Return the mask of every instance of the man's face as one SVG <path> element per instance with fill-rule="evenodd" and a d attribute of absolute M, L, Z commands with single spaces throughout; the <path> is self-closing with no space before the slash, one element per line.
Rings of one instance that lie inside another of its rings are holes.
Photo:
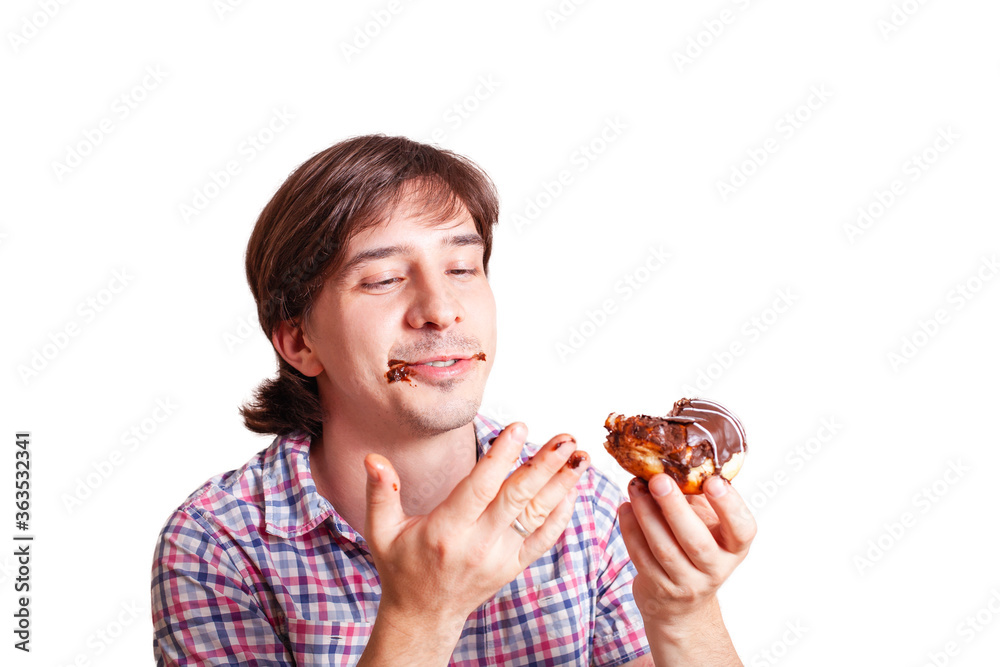
<path fill-rule="evenodd" d="M 441 223 L 431 223 L 411 205 L 403 203 L 389 221 L 355 236 L 346 249 L 344 266 L 323 286 L 306 327 L 306 337 L 322 363 L 323 371 L 317 378 L 321 397 L 335 422 L 345 419 L 387 432 L 399 428 L 416 435 L 436 434 L 467 425 L 477 413 L 496 348 L 496 303 L 484 272 L 482 240 L 468 212 Z M 405 361 L 406 380 L 388 382 L 389 361 Z M 485 362 L 474 357 L 485 353 Z"/>

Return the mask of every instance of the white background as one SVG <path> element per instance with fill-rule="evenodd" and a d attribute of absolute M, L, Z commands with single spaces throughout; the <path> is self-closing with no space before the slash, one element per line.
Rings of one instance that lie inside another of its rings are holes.
<path fill-rule="evenodd" d="M 992 2 L 845 1 L 585 2 L 560 16 L 553 2 L 405 2 L 311 2 L 53 3 L 11 0 L 2 18 L 4 212 L 0 219 L 4 357 L 0 537 L 12 546 L 14 432 L 32 432 L 32 653 L 13 650 L 14 546 L 0 548 L 0 634 L 5 665 L 134 665 L 152 662 L 149 575 L 155 538 L 168 513 L 208 477 L 239 466 L 271 440 L 245 431 L 235 410 L 276 367 L 243 275 L 243 251 L 257 213 L 288 174 L 313 153 L 349 136 L 380 131 L 438 143 L 474 159 L 495 179 L 503 200 L 490 277 L 498 300 L 500 348 L 482 410 L 503 420 L 524 420 L 538 441 L 567 430 L 624 486 L 629 478 L 603 453 L 603 422 L 609 411 L 662 414 L 691 388 L 730 407 L 744 420 L 751 447 L 735 487 L 753 504 L 760 530 L 749 557 L 720 592 L 730 634 L 747 665 L 892 665 L 990 665 L 1000 650 L 1000 574 L 997 570 L 996 431 L 1000 282 L 990 264 L 1000 250 L 996 196 L 1000 58 L 996 33 L 1000 6 Z M 211 179 L 233 159 L 241 170 L 219 189 Z M 278 133 L 265 131 L 276 110 L 294 116 Z M 151 421 L 158 399 L 177 406 L 161 424 Z M 133 448 L 122 438 L 131 428 L 148 430 Z M 671 257 L 663 266 L 645 264 L 660 249 Z M 858 227 L 859 206 L 879 214 Z M 560 193 L 551 184 L 564 170 L 570 175 Z M 196 216 L 181 212 L 208 194 Z"/>

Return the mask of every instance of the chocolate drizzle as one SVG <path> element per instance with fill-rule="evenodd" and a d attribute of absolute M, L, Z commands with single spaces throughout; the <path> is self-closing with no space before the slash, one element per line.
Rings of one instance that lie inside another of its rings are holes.
<path fill-rule="evenodd" d="M 669 420 L 690 422 L 688 432 L 688 445 L 694 447 L 693 441 L 699 441 L 699 445 L 708 444 L 711 450 L 715 469 L 718 470 L 737 453 L 746 451 L 746 435 L 742 425 L 732 413 L 720 404 L 704 399 L 692 399 L 682 398 L 676 402 L 673 408 L 665 419 Z"/>

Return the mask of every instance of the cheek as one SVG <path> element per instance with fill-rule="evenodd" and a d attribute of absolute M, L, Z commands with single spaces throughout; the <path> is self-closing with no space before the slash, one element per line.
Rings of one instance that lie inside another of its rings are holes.
<path fill-rule="evenodd" d="M 340 367 L 346 376 L 359 378 L 385 370 L 389 343 L 386 339 L 388 329 L 376 310 L 369 308 L 344 309 L 342 318 L 334 325 L 334 335 L 330 335 L 328 352 L 333 362 L 330 372 L 337 373 Z"/>
<path fill-rule="evenodd" d="M 487 308 L 483 314 L 484 327 L 481 331 L 481 340 L 484 350 L 487 354 L 486 375 L 488 377 L 492 371 L 496 359 L 497 349 L 497 336 L 496 313 L 495 303 L 491 293 Z"/>
<path fill-rule="evenodd" d="M 479 335 L 484 346 L 494 350 L 496 346 L 496 306 L 494 297 L 492 291 L 487 287 L 482 295 L 477 299 L 475 313 Z"/>

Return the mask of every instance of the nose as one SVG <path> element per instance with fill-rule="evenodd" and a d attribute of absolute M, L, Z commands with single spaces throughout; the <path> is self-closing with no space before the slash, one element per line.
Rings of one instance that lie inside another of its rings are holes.
<path fill-rule="evenodd" d="M 447 276 L 425 276 L 415 282 L 412 301 L 407 311 L 407 321 L 410 326 L 417 329 L 424 328 L 443 330 L 463 320 L 465 315 L 463 306 L 458 296 L 448 283 Z"/>

